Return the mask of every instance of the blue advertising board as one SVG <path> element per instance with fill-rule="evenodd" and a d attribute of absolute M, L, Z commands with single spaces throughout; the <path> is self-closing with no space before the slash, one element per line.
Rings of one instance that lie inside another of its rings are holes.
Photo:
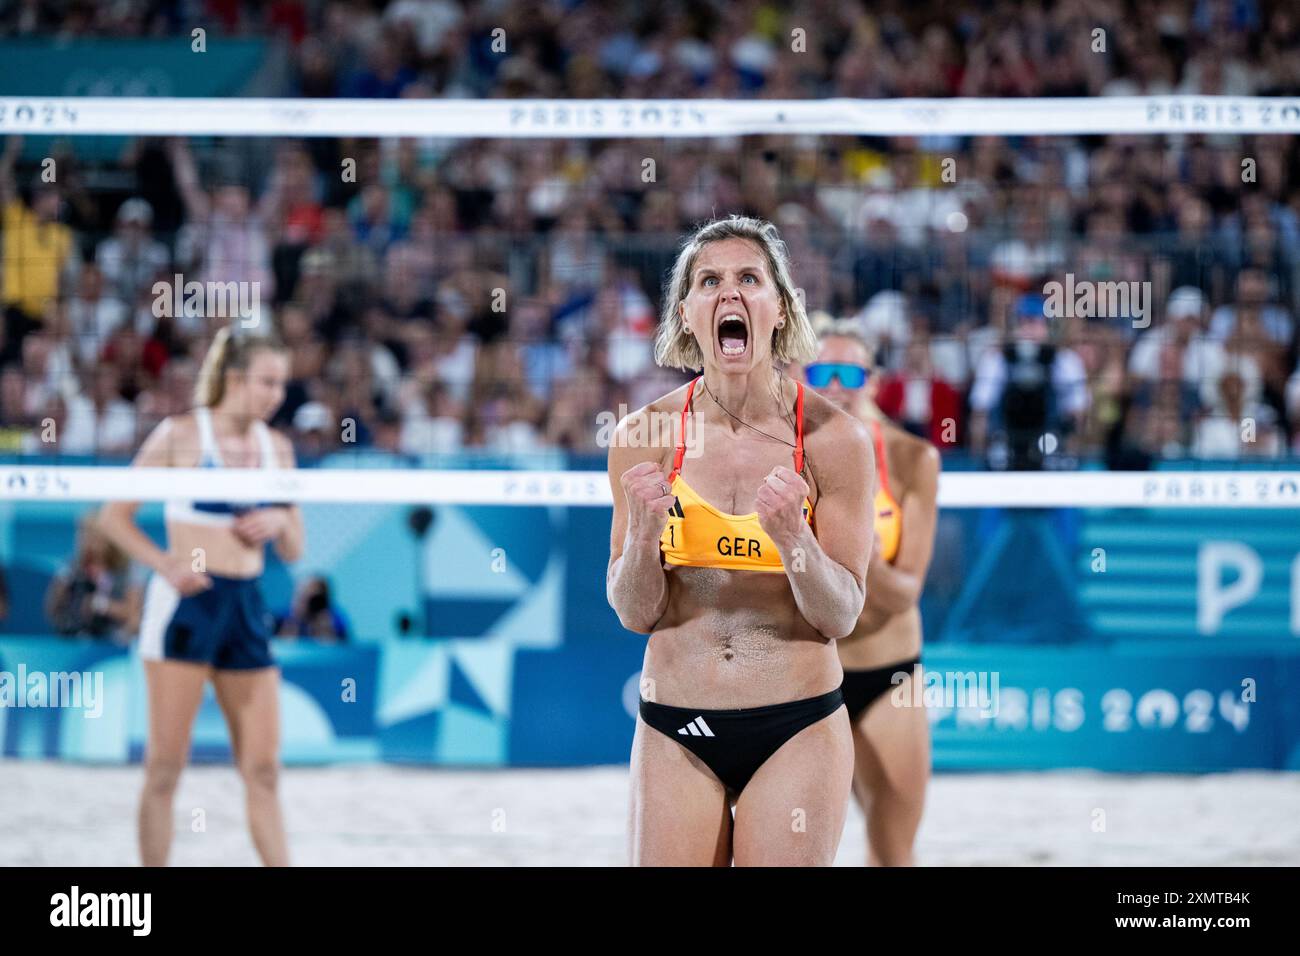
<path fill-rule="evenodd" d="M 1123 771 L 1298 767 L 1297 734 L 1300 723 L 1300 510 L 1204 509 L 953 510 L 942 513 L 922 608 L 928 673 L 942 679 L 930 708 L 936 766 L 942 769 L 1081 767 Z M 624 631 L 604 598 L 610 514 L 606 508 L 306 505 L 308 557 L 290 569 L 269 556 L 263 588 L 272 611 L 287 612 L 296 580 L 322 574 L 354 633 L 341 647 L 276 641 L 285 679 L 282 704 L 285 761 L 381 760 L 452 766 L 567 765 L 624 762 L 630 745 L 644 637 Z M 0 501 L 0 559 L 11 593 L 10 617 L 0 624 L 0 703 L 23 669 L 29 674 L 91 673 L 102 685 L 102 715 L 86 719 L 74 708 L 0 706 L 0 748 L 5 756 L 118 761 L 139 760 L 147 730 L 142 666 L 134 655 L 108 642 L 47 637 L 41 597 L 73 551 L 77 522 L 89 505 Z M 211 695 L 201 708 L 194 735 L 195 759 L 228 759 L 225 720 Z M 944 696 L 962 677 L 983 684 L 996 708 Z M 146 505 L 139 514 L 146 530 L 161 542 L 161 508 Z"/>

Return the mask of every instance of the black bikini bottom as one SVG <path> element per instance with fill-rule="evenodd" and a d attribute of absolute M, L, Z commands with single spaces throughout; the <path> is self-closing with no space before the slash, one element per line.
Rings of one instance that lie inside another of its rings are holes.
<path fill-rule="evenodd" d="M 647 725 L 670 737 L 699 757 L 728 789 L 738 794 L 767 759 L 800 731 L 835 712 L 845 702 L 840 688 L 817 697 L 749 709 L 706 710 L 668 706 L 640 699 L 639 714 Z"/>
<path fill-rule="evenodd" d="M 920 661 L 920 656 L 874 669 L 858 670 L 845 670 L 842 688 L 845 702 L 851 720 L 855 721 L 872 703 L 895 684 L 893 679 L 896 674 L 911 674 Z"/>

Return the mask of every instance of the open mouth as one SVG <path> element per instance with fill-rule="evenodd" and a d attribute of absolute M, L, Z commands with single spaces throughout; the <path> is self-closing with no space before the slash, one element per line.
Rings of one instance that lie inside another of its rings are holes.
<path fill-rule="evenodd" d="M 748 341 L 748 328 L 744 320 L 736 315 L 730 315 L 722 318 L 718 326 L 718 335 L 721 352 L 724 357 L 740 356 L 745 353 Z"/>

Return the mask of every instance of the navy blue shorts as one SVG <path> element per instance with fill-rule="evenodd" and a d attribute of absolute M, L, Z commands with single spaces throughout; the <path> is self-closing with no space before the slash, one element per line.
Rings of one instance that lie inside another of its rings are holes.
<path fill-rule="evenodd" d="M 261 593 L 257 578 L 235 578 L 210 575 L 213 587 L 184 598 L 163 576 L 154 573 L 146 589 L 140 632 L 140 656 L 147 660 L 172 660 L 206 664 L 218 669 L 253 669 L 275 666 L 270 649 L 273 621 Z"/>

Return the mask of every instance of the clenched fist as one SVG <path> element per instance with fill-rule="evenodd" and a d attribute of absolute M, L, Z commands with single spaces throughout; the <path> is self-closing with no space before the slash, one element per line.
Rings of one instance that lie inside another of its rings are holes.
<path fill-rule="evenodd" d="M 249 546 L 257 546 L 274 539 L 284 532 L 289 523 L 288 510 L 281 507 L 254 508 L 237 516 L 232 525 L 232 530 L 236 537 Z"/>
<path fill-rule="evenodd" d="M 620 479 L 627 501 L 629 512 L 629 533 L 641 540 L 658 540 L 661 535 L 674 500 L 669 481 L 662 469 L 652 462 L 641 462 L 624 472 Z"/>
<path fill-rule="evenodd" d="M 810 490 L 804 479 L 790 468 L 777 465 L 764 480 L 757 493 L 755 509 L 761 526 L 779 547 L 793 546 L 801 531 L 800 526 L 804 523 L 802 505 Z"/>

